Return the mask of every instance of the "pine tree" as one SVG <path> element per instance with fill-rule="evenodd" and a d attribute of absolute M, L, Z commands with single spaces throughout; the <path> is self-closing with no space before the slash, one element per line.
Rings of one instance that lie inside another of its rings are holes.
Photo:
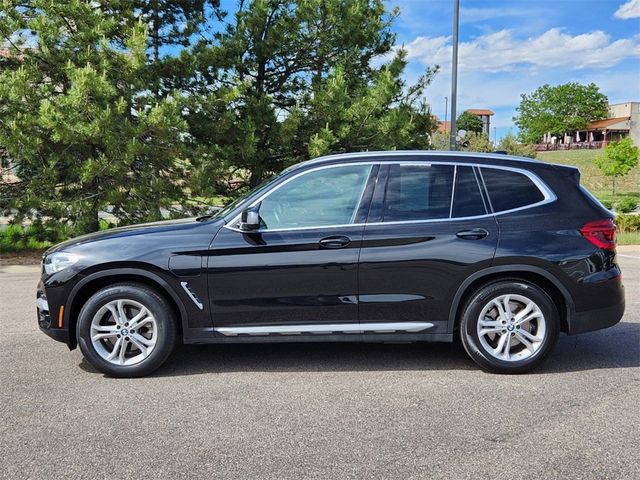
<path fill-rule="evenodd" d="M 179 97 L 156 98 L 148 94 L 149 72 L 147 30 L 141 22 L 128 22 L 96 3 L 75 0 L 61 3 L 43 1 L 23 2 L 3 2 L 4 15 L 0 17 L 0 35 L 7 41 L 8 55 L 0 62 L 0 146 L 12 161 L 19 182 L 2 186 L 2 208 L 16 208 L 19 216 L 31 215 L 52 217 L 76 225 L 79 231 L 98 230 L 98 212 L 108 207 L 127 222 L 159 218 L 161 207 L 169 207 L 181 192 L 175 181 L 186 125 L 182 118 Z M 121 8 L 125 3 L 111 2 L 109 8 Z"/>

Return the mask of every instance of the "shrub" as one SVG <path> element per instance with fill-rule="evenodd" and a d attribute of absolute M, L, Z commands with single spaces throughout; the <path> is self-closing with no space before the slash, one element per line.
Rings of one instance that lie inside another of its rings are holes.
<path fill-rule="evenodd" d="M 37 218 L 30 226 L 23 226 L 18 223 L 10 224 L 4 230 L 0 230 L 0 252 L 4 253 L 25 250 L 39 250 L 44 249 L 54 244 L 72 237 L 75 233 L 73 229 L 67 225 L 50 220 L 43 222 Z"/>
<path fill-rule="evenodd" d="M 629 197 L 625 197 L 619 201 L 615 207 L 616 212 L 623 213 L 628 213 L 633 211 L 638 207 L 638 202 L 634 199 Z"/>
<path fill-rule="evenodd" d="M 625 233 L 640 232 L 640 215 L 629 215 L 621 214 L 616 217 L 615 222 L 620 233 Z"/>

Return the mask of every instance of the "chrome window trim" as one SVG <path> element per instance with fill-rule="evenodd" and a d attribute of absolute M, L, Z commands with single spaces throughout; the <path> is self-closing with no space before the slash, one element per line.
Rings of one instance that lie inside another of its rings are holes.
<path fill-rule="evenodd" d="M 270 194 L 292 180 L 308 173 L 325 169 L 357 165 L 380 165 L 395 164 L 420 166 L 443 165 L 476 167 L 482 182 L 481 186 L 487 194 L 487 200 L 491 211 L 483 215 L 464 217 L 433 219 L 399 221 L 355 223 L 335 225 L 304 227 L 295 227 L 280 229 L 255 230 L 250 233 L 261 233 L 339 228 L 402 224 L 429 223 L 451 221 L 459 221 L 494 217 L 541 206 L 557 200 L 557 196 L 535 173 L 521 168 L 498 165 L 460 162 L 434 161 L 430 160 L 423 162 L 395 160 L 380 160 L 376 161 L 370 161 L 339 163 L 328 165 L 323 165 L 302 171 L 292 176 L 259 197 L 244 209 L 254 207 Z M 541 192 L 544 196 L 543 200 L 536 203 L 494 213 L 482 174 L 482 168 L 490 168 L 511 171 L 527 176 Z M 222 227 L 243 234 L 248 233 L 233 226 L 240 220 L 241 211 Z M 452 202 L 455 186 L 455 182 L 452 191 Z M 361 205 L 357 204 L 356 211 Z M 472 156 L 477 159 L 477 154 Z M 376 152 L 380 155 L 384 152 Z M 501 155 L 499 159 L 505 159 Z M 530 161 L 538 163 L 536 160 Z"/>

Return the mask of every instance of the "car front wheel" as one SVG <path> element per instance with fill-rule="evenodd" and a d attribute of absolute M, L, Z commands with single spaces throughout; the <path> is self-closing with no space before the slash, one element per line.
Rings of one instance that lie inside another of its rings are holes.
<path fill-rule="evenodd" d="M 460 326 L 461 339 L 465 349 L 474 361 L 485 370 L 498 373 L 522 373 L 530 370 L 536 366 L 550 353 L 558 339 L 559 331 L 559 316 L 555 304 L 545 291 L 535 285 L 523 281 L 513 280 L 506 280 L 487 285 L 475 292 L 468 301 L 463 311 Z"/>
<path fill-rule="evenodd" d="M 153 290 L 143 285 L 131 284 L 119 284 L 102 289 L 89 298 L 81 310 L 77 325 L 77 335 L 82 353 L 95 368 L 106 374 L 117 377 L 134 377 L 147 375 L 162 365 L 173 349 L 176 336 L 176 327 L 171 308 L 163 297 Z"/>

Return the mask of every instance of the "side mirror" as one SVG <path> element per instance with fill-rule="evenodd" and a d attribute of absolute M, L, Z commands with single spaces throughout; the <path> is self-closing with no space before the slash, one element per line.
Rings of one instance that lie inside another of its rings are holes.
<path fill-rule="evenodd" d="M 242 212 L 239 226 L 240 230 L 248 232 L 258 230 L 260 226 L 260 218 L 258 210 L 256 207 L 246 209 Z"/>

